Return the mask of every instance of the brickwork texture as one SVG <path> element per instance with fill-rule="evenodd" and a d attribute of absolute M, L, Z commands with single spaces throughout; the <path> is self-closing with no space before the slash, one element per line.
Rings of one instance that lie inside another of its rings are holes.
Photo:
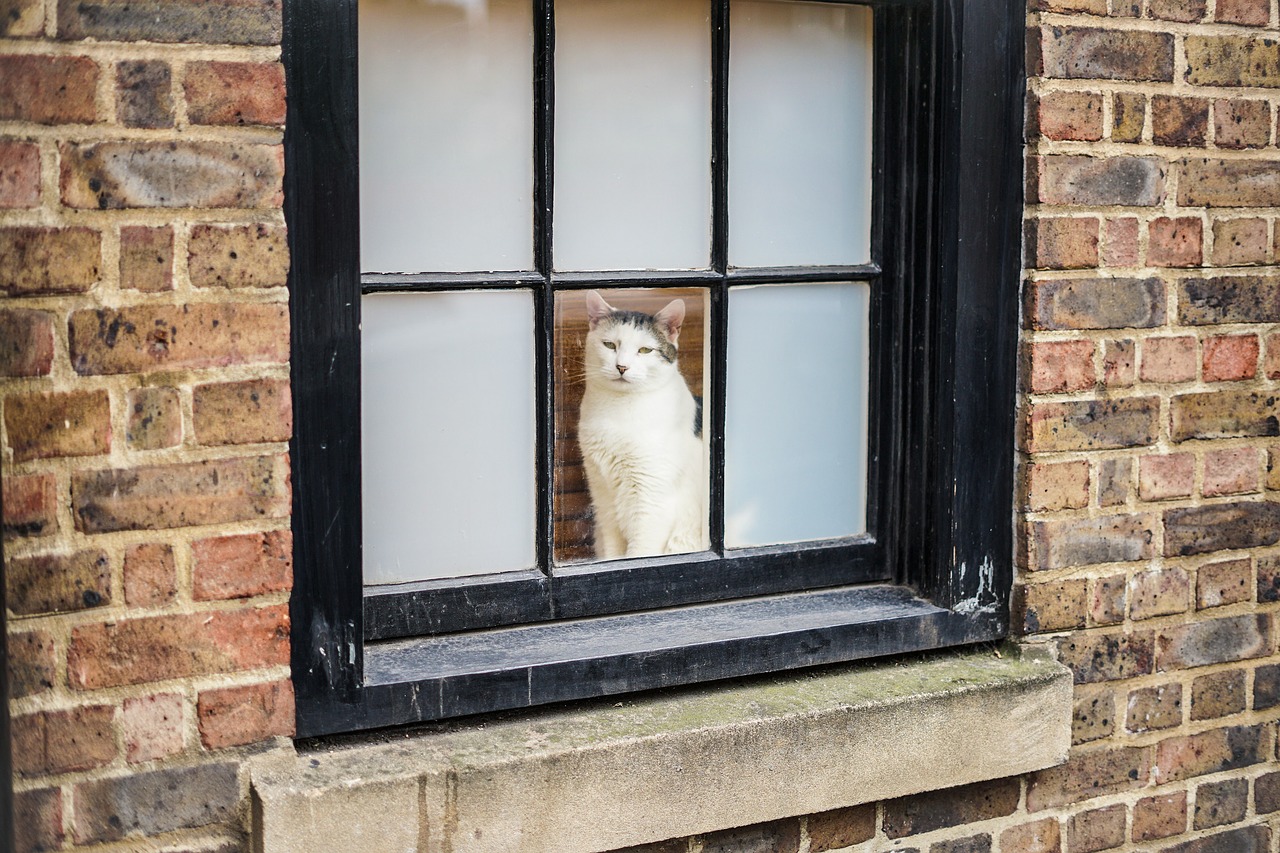
<path fill-rule="evenodd" d="M 282 202 L 284 94 L 279 0 L 0 0 L 0 415 L 18 850 L 25 852 L 66 849 L 226 853 L 246 849 L 248 820 L 245 754 L 285 744 L 294 730 L 286 603 L 291 582 L 289 337 Z"/>
<path fill-rule="evenodd" d="M 0 408 L 19 850 L 243 851 L 248 818 L 243 757 L 293 733 L 286 602 L 290 585 L 287 255 L 281 206 L 283 96 L 277 0 L 0 0 Z M 652 845 L 630 853 L 872 853 L 1088 853 L 1094 851 L 1273 853 L 1280 851 L 1280 655 L 1280 146 L 1280 11 L 1273 0 L 1034 0 L 1028 12 L 1027 176 L 1020 426 L 1015 630 L 1020 642 L 1046 647 L 1076 674 L 1075 747 L 1066 765 L 1029 775 Z"/>

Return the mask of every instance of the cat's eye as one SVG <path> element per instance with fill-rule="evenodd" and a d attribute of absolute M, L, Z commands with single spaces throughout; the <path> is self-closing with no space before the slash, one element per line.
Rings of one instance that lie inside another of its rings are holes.
<path fill-rule="evenodd" d="M 616 350 L 616 344 L 611 341 L 602 341 L 603 345 L 610 350 Z"/>
<path fill-rule="evenodd" d="M 652 348 L 648 347 L 640 347 L 638 351 L 641 354 L 647 354 L 653 352 Z"/>

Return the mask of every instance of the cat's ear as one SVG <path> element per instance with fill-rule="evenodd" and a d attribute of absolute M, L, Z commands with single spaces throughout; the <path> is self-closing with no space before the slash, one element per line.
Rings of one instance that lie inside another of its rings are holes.
<path fill-rule="evenodd" d="M 595 329 L 599 323 L 608 317 L 614 310 L 601 296 L 597 291 L 591 290 L 586 293 L 586 304 L 590 328 Z"/>
<path fill-rule="evenodd" d="M 680 299 L 675 299 L 654 315 L 654 321 L 666 335 L 672 344 L 676 344 L 686 312 L 685 303 Z"/>

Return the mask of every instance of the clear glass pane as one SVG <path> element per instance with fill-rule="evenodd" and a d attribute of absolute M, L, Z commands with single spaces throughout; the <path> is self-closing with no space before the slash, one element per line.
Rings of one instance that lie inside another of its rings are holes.
<path fill-rule="evenodd" d="M 706 289 L 612 289 L 595 292 L 558 292 L 555 304 L 554 558 L 557 563 L 701 551 L 708 547 L 708 452 L 700 415 L 708 364 L 706 351 L 708 300 Z"/>
<path fill-rule="evenodd" d="M 862 263 L 870 260 L 871 137 L 873 112 L 872 63 L 872 12 L 864 6 L 757 0 L 733 0 L 731 11 L 729 138 L 729 262 L 737 267 Z"/>
<path fill-rule="evenodd" d="M 862 533 L 866 530 L 869 286 L 860 282 L 732 288 L 729 300 L 725 496 L 726 546 L 740 547 L 831 538 Z"/>
<path fill-rule="evenodd" d="M 529 0 L 359 0 L 359 100 L 362 270 L 369 272 L 405 272 L 531 269 L 532 265 L 532 14 Z"/>
<path fill-rule="evenodd" d="M 529 568 L 534 565 L 535 493 L 535 429 L 533 303 L 528 291 L 477 291 L 461 293 L 373 294 L 362 298 L 362 427 L 364 580 L 369 585 Z"/>
<path fill-rule="evenodd" d="M 555 267 L 562 270 L 703 268 L 710 264 L 710 66 L 709 4 L 702 0 L 562 0 L 556 3 L 556 101 L 554 243 Z"/>

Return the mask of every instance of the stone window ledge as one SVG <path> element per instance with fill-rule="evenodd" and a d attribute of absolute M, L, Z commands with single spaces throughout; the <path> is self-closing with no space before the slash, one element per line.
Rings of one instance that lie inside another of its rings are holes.
<path fill-rule="evenodd" d="M 255 853 L 313 853 L 317 848 L 340 850 L 472 853 L 593 853 L 1019 774 L 1064 762 L 1071 742 L 1071 673 L 1048 657 L 1006 646 L 1001 657 L 990 649 L 935 655 L 927 659 L 855 665 L 670 691 L 426 730 L 383 732 L 262 758 L 251 768 Z"/>

